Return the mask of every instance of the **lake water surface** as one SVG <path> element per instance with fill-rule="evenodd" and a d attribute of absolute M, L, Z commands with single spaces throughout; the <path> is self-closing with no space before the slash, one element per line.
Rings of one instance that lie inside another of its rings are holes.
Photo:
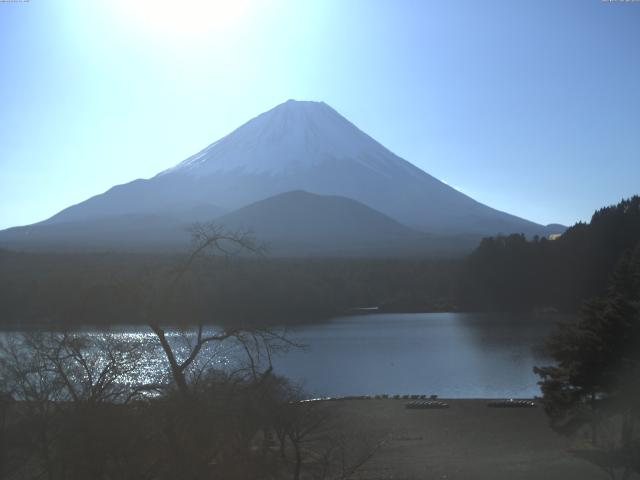
<path fill-rule="evenodd" d="M 435 394 L 447 398 L 533 397 L 540 394 L 536 377 L 532 371 L 533 366 L 549 364 L 550 360 L 541 351 L 545 336 L 552 330 L 554 323 L 562 318 L 558 315 L 479 314 L 461 313 L 418 313 L 414 314 L 381 314 L 339 317 L 328 323 L 291 329 L 290 334 L 296 341 L 309 345 L 306 349 L 291 351 L 274 361 L 276 370 L 302 384 L 310 394 L 321 396 L 376 394 Z"/>
<path fill-rule="evenodd" d="M 338 317 L 324 323 L 287 328 L 287 337 L 306 346 L 277 355 L 273 361 L 275 371 L 301 385 L 309 396 L 335 396 L 389 394 L 435 394 L 445 398 L 477 398 L 532 397 L 540 393 L 532 367 L 551 363 L 541 350 L 545 337 L 562 317 L 554 314 L 523 315 L 517 314 L 433 313 L 400 314 L 381 313 Z M 150 347 L 150 353 L 136 371 L 139 377 L 131 380 L 138 383 L 154 382 L 167 375 L 167 365 L 156 338 L 147 326 L 128 326 L 111 330 L 120 340 L 144 342 Z M 210 347 L 201 352 L 201 360 L 208 360 L 208 365 L 218 368 L 233 367 L 234 349 L 223 346 Z M 176 332 L 171 332 L 178 356 L 180 341 L 186 341 Z M 87 334 L 98 332 L 87 328 Z"/>

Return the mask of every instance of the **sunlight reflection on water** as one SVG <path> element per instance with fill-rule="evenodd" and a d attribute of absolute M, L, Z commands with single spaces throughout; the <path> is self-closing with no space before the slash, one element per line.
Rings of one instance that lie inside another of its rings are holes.
<path fill-rule="evenodd" d="M 461 398 L 532 397 L 539 394 L 536 377 L 532 371 L 533 365 L 549 364 L 541 347 L 554 322 L 564 317 L 556 315 L 529 315 L 425 313 L 421 314 L 382 314 L 339 317 L 325 323 L 293 327 L 288 330 L 288 337 L 307 348 L 291 350 L 274 358 L 275 371 L 302 385 L 309 394 L 316 396 L 333 396 L 371 394 L 436 393 L 442 397 Z M 77 332 L 93 336 L 106 335 L 125 343 L 135 343 L 144 347 L 146 352 L 134 372 L 126 377 L 126 382 L 132 384 L 166 383 L 169 379 L 167 362 L 157 338 L 148 326 L 119 326 L 108 331 L 86 328 Z M 238 346 L 231 341 L 207 344 L 193 367 L 194 371 L 207 367 L 230 371 L 239 365 L 242 356 Z M 166 332 L 179 360 L 186 358 L 195 337 L 192 330 L 190 334 L 174 329 Z M 207 334 L 220 331 L 214 327 L 206 327 Z"/>

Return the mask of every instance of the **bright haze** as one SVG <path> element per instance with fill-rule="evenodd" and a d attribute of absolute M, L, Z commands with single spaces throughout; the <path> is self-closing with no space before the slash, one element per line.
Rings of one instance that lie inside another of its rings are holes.
<path fill-rule="evenodd" d="M 0 228 L 32 224 L 113 187 L 169 169 L 257 115 L 290 99 L 323 101 L 391 152 L 484 205 L 542 225 L 586 220 L 594 209 L 636 193 L 640 171 L 640 88 L 640 60 L 636 47 L 640 42 L 640 9 L 631 2 L 572 1 L 498 2 L 408 2 L 384 1 L 324 2 L 91 1 L 64 2 L 0 3 L 1 74 L 0 79 Z M 363 203 L 386 215 L 394 214 L 388 200 L 384 205 Z M 241 205 L 211 201 L 221 214 Z M 421 228 L 407 212 L 407 218 L 395 218 L 408 228 Z M 254 164 L 247 170 L 269 172 L 272 165 Z M 238 162 L 238 158 L 226 157 L 219 164 Z M 380 165 L 364 162 L 370 173 Z M 249 145 L 236 155 L 251 155 Z M 325 149 L 343 148 L 339 142 Z"/>

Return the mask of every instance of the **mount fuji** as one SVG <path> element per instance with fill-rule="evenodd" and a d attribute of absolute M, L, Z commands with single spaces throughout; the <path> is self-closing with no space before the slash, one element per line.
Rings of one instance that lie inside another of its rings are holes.
<path fill-rule="evenodd" d="M 325 103 L 290 100 L 254 118 L 193 156 L 149 179 L 140 179 L 114 187 L 106 192 L 67 208 L 45 221 L 30 226 L 13 228 L 0 232 L 0 245 L 15 247 L 46 246 L 126 247 L 131 243 L 143 249 L 146 243 L 167 247 L 179 243 L 184 225 L 197 221 L 234 219 L 232 223 L 253 228 L 250 216 L 243 220 L 242 216 L 248 206 L 288 192 L 305 192 L 315 195 L 312 201 L 302 202 L 309 207 L 309 218 L 316 216 L 320 210 L 336 212 L 336 198 L 344 199 L 344 208 L 354 211 L 354 216 L 327 223 L 327 238 L 342 231 L 367 232 L 370 240 L 389 237 L 385 232 L 392 231 L 407 238 L 432 236 L 476 238 L 501 233 L 519 233 L 544 235 L 559 232 L 557 227 L 546 227 L 486 206 L 452 188 L 393 153 L 358 128 Z M 299 193 L 270 203 L 266 211 L 275 216 L 287 217 L 285 203 L 299 201 Z M 270 238 L 285 240 L 294 226 L 278 220 L 280 231 L 270 230 Z M 260 216 L 261 224 L 269 223 L 269 217 Z"/>

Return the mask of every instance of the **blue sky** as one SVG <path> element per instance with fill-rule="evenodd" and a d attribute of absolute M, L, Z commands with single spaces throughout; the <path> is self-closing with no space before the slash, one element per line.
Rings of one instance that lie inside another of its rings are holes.
<path fill-rule="evenodd" d="M 640 192 L 640 3 L 593 0 L 480 1 L 324 0 L 259 1 L 151 0 L 33 0 L 23 3 L 0 3 L 0 228 L 36 222 L 119 183 L 150 176 L 181 161 L 254 116 L 290 98 L 325 101 L 395 153 L 485 204 L 541 223 L 587 221 L 594 209 Z"/>

